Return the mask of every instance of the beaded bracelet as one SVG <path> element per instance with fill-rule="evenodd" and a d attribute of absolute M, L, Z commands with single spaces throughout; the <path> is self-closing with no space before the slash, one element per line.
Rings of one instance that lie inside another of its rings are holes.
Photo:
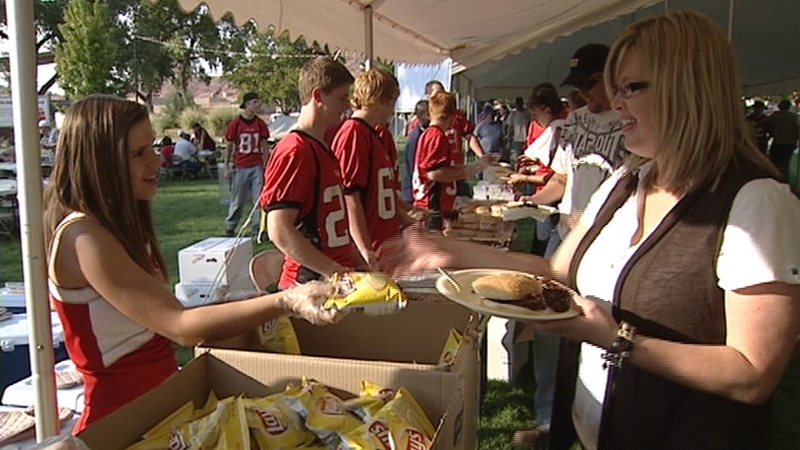
<path fill-rule="evenodd" d="M 621 367 L 623 360 L 629 357 L 634 345 L 633 341 L 636 335 L 636 328 L 626 322 L 622 322 L 617 332 L 617 337 L 608 350 L 602 356 L 604 360 L 603 369 L 606 369 L 610 366 L 617 369 Z"/>

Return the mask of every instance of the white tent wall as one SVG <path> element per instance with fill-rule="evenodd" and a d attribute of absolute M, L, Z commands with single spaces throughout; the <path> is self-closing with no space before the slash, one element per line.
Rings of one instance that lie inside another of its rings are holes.
<path fill-rule="evenodd" d="M 400 87 L 400 93 L 396 105 L 396 111 L 402 113 L 412 113 L 417 102 L 425 97 L 425 87 L 426 83 L 432 80 L 436 80 L 441 81 L 446 90 L 451 90 L 452 68 L 452 62 L 449 58 L 437 64 L 408 64 L 400 63 L 395 65 L 395 74 L 398 80 Z"/>
<path fill-rule="evenodd" d="M 734 7 L 732 41 L 747 95 L 780 94 L 800 89 L 800 0 L 670 0 L 666 4 L 662 2 L 587 28 L 578 30 L 571 34 L 506 57 L 468 68 L 455 76 L 469 78 L 475 86 L 475 95 L 480 99 L 528 96 L 532 87 L 539 82 L 550 81 L 558 86 L 567 75 L 571 56 L 576 49 L 587 43 L 593 42 L 611 45 L 618 34 L 629 24 L 664 11 L 684 9 L 698 11 L 708 15 L 727 31 L 731 3 Z"/>

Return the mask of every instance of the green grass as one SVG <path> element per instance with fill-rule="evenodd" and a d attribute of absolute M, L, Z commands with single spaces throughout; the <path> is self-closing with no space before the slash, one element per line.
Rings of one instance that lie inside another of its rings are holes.
<path fill-rule="evenodd" d="M 173 284 L 178 280 L 177 269 L 177 250 L 208 237 L 223 235 L 226 206 L 220 203 L 217 180 L 202 179 L 190 181 L 164 181 L 154 203 L 157 232 L 170 269 L 170 278 Z M 496 381 L 490 381 L 481 416 L 479 435 L 481 450 L 511 450 L 511 436 L 516 429 L 530 426 L 534 420 L 533 403 L 534 382 L 531 374 L 533 370 L 528 365 L 518 383 L 512 384 Z M 775 394 L 775 442 L 773 448 L 777 450 L 787 450 L 800 448 L 800 352 L 799 348 Z M 1 281 L 22 279 L 19 241 L 0 236 Z M 533 221 L 524 221 L 519 223 L 512 250 L 529 251 L 533 228 Z M 191 349 L 180 348 L 179 359 L 184 362 L 191 358 Z M 256 252 L 268 246 L 263 244 L 253 250 Z"/>

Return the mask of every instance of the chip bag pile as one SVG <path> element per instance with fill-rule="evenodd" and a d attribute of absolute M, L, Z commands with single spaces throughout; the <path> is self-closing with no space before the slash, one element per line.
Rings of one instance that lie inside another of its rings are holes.
<path fill-rule="evenodd" d="M 143 435 L 143 440 L 131 446 L 127 450 L 224 450 L 286 450 L 305 449 L 350 450 L 399 449 L 426 450 L 430 448 L 435 429 L 421 408 L 406 389 L 392 390 L 363 380 L 358 397 L 344 401 L 332 393 L 323 384 L 304 378 L 300 386 L 288 385 L 283 392 L 260 398 L 229 397 L 219 400 L 212 391 L 205 405 L 195 410 L 192 402 L 188 402 Z"/>
<path fill-rule="evenodd" d="M 328 308 L 336 308 L 341 310 L 350 309 L 360 309 L 366 314 L 377 315 L 394 313 L 406 307 L 407 303 L 407 298 L 400 288 L 388 275 L 377 272 L 350 272 L 345 274 L 335 274 L 328 280 L 333 284 L 334 292 L 326 302 L 324 306 Z"/>

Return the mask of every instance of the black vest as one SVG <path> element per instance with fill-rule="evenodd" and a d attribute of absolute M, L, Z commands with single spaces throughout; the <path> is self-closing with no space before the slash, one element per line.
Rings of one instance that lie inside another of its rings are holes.
<path fill-rule="evenodd" d="M 616 284 L 613 302 L 613 315 L 618 322 L 624 320 L 635 326 L 642 335 L 683 343 L 725 345 L 724 293 L 717 285 L 716 260 L 731 205 L 740 188 L 749 181 L 770 176 L 749 164 L 741 167 L 731 164 L 716 187 L 704 186 L 684 196 L 640 246 L 623 269 Z M 766 449 L 770 447 L 771 401 L 763 405 L 749 405 L 677 384 L 629 363 L 610 374 L 599 438 L 599 450 L 682 450 L 686 449 L 701 450 Z M 571 421 L 571 410 L 576 377 L 578 344 L 562 340 L 553 424 L 553 450 L 559 449 L 574 436 Z M 577 269 L 586 250 L 635 188 L 635 177 L 628 175 L 619 181 L 600 210 L 594 223 L 577 248 L 570 267 L 568 281 L 574 289 Z"/>

